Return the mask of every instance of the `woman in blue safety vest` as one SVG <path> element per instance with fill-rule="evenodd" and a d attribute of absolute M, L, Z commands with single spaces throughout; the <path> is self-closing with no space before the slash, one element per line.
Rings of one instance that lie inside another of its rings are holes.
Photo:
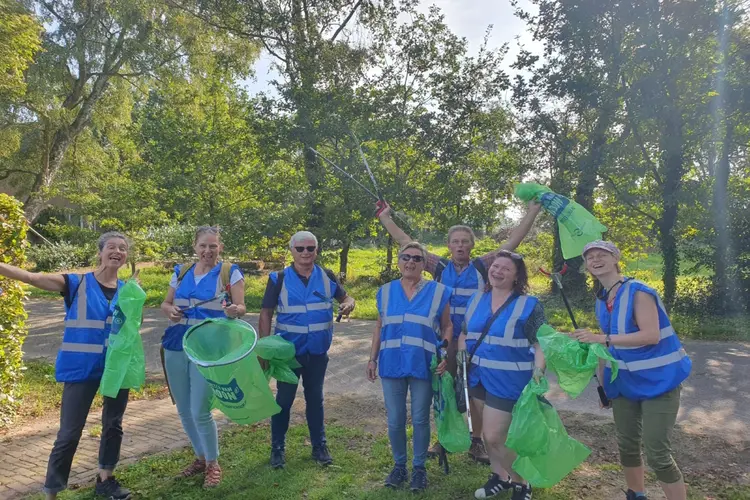
<path fill-rule="evenodd" d="M 619 266 L 620 251 L 612 242 L 598 241 L 587 244 L 583 253 L 587 269 L 603 286 L 596 299 L 596 313 L 602 333 L 594 333 L 587 329 L 578 330 L 572 334 L 581 342 L 605 344 L 619 365 L 618 377 L 610 383 L 610 367 L 605 368 L 600 378 L 611 401 L 617 433 L 620 458 L 628 488 L 626 500 L 646 500 L 643 466 L 641 456 L 641 442 L 645 449 L 648 463 L 654 471 L 668 500 L 685 500 L 687 495 L 683 477 L 671 454 L 670 437 L 679 411 L 681 385 L 691 372 L 691 362 L 672 326 L 661 299 L 655 290 L 637 280 L 622 276 Z"/>
<path fill-rule="evenodd" d="M 56 498 L 58 493 L 66 488 L 73 460 L 91 405 L 99 387 L 104 368 L 108 340 L 119 289 L 124 283 L 118 279 L 118 269 L 126 264 L 129 248 L 128 239 L 120 233 L 110 232 L 101 236 L 98 242 L 98 268 L 93 272 L 82 274 L 53 274 L 33 273 L 5 264 L 0 264 L 0 276 L 18 280 L 44 290 L 61 293 L 64 298 L 66 312 L 63 339 L 55 365 L 56 381 L 64 383 L 61 408 L 60 427 L 49 459 L 44 488 L 47 500 Z M 122 422 L 128 399 L 129 389 L 121 389 L 116 398 L 103 397 L 102 430 L 100 439 L 99 466 L 95 489 L 96 494 L 117 500 L 130 499 L 130 492 L 121 486 L 114 476 L 113 471 L 119 459 L 123 433 Z"/>
<path fill-rule="evenodd" d="M 469 301 L 464 326 L 458 342 L 458 358 L 460 362 L 467 358 L 469 395 L 479 402 L 479 409 L 483 415 L 483 436 L 489 457 L 492 474 L 484 486 L 475 491 L 475 498 L 488 498 L 508 490 L 512 491 L 511 500 L 532 500 L 532 487 L 511 469 L 516 454 L 504 444 L 511 424 L 513 407 L 531 378 L 538 380 L 544 375 L 545 361 L 536 337 L 537 330 L 545 321 L 543 309 L 537 298 L 527 295 L 528 277 L 525 263 L 520 255 L 506 250 L 500 250 L 489 269 L 487 290 L 476 294 Z"/>
<path fill-rule="evenodd" d="M 196 456 L 195 461 L 182 471 L 181 477 L 189 477 L 205 472 L 203 487 L 208 488 L 217 486 L 221 480 L 221 471 L 218 461 L 218 436 L 217 427 L 211 414 L 212 391 L 207 381 L 183 351 L 182 340 L 188 329 L 208 318 L 238 318 L 245 314 L 244 295 L 244 278 L 238 266 L 219 263 L 223 246 L 218 228 L 203 225 L 195 233 L 194 250 L 198 259 L 194 264 L 176 267 L 161 309 L 169 319 L 169 324 L 162 339 L 164 354 L 164 365 L 171 393 L 177 408 L 184 430 L 190 441 Z"/>
<path fill-rule="evenodd" d="M 483 291 L 487 280 L 487 270 L 493 261 L 496 251 L 473 258 L 472 253 L 475 243 L 475 235 L 469 226 L 457 225 L 448 229 L 447 244 L 451 255 L 449 259 L 428 252 L 425 267 L 426 272 L 433 275 L 435 280 L 450 287 L 453 291 L 450 301 L 451 319 L 453 323 L 453 337 L 448 347 L 448 371 L 455 377 L 457 373 L 455 358 L 458 337 L 461 331 L 469 298 L 478 291 Z M 500 248 L 512 251 L 518 246 L 528 233 L 541 209 L 541 205 L 535 201 L 529 203 L 527 213 Z M 468 454 L 473 459 L 482 463 L 490 463 L 482 439 L 482 426 L 481 413 L 472 399 L 472 425 L 474 434 Z M 376 205 L 376 214 L 382 224 L 397 243 L 402 246 L 413 240 L 393 221 L 390 215 L 391 210 L 387 203 L 381 200 Z M 441 449 L 438 442 L 428 451 L 428 456 L 437 456 Z"/>
<path fill-rule="evenodd" d="M 402 247 L 399 253 L 398 264 L 402 277 L 386 284 L 380 288 L 377 295 L 378 319 L 373 335 L 370 360 L 367 367 L 367 378 L 374 382 L 379 374 L 382 381 L 388 424 L 388 433 L 395 465 L 385 482 L 386 487 L 398 487 L 407 481 L 406 400 L 407 391 L 411 392 L 411 413 L 413 428 L 413 469 L 410 485 L 412 491 L 423 491 L 427 486 L 427 476 L 425 466 L 430 436 L 430 408 L 433 395 L 432 391 L 430 365 L 440 337 L 446 340 L 452 339 L 452 328 L 449 305 L 451 289 L 435 281 L 424 280 L 422 274 L 425 268 L 426 250 L 420 243 L 412 242 Z M 443 360 L 437 368 L 439 375 L 446 371 L 447 361 L 443 352 Z"/>

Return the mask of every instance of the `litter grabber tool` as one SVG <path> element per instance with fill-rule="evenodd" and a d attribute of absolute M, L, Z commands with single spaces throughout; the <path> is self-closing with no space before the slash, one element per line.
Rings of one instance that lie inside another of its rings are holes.
<path fill-rule="evenodd" d="M 325 302 L 332 303 L 332 299 L 326 297 L 318 291 L 314 291 L 313 294 L 314 295 L 319 298 L 325 301 Z M 336 319 L 336 322 L 340 322 L 342 318 L 343 314 L 342 312 L 339 312 Z"/>
<path fill-rule="evenodd" d="M 552 279 L 560 292 L 562 298 L 574 328 L 576 330 L 579 328 L 573 312 L 565 293 L 561 278 L 567 271 L 568 268 L 566 262 L 560 271 L 550 273 L 542 268 L 538 268 L 541 273 Z M 609 407 L 610 401 L 605 392 L 601 382 L 595 372 L 593 376 L 597 382 L 597 390 L 600 401 L 604 407 Z"/>
<path fill-rule="evenodd" d="M 210 299 L 204 300 L 190 306 L 181 310 L 182 313 L 185 313 L 187 311 L 192 310 L 208 303 L 218 301 L 225 305 L 231 305 L 231 299 L 228 293 L 222 291 L 222 293 Z"/>
<path fill-rule="evenodd" d="M 466 409 L 468 424 L 469 432 L 473 434 L 473 429 L 471 411 L 471 407 L 468 390 L 467 371 L 467 361 L 465 355 L 462 360 L 462 369 L 463 385 L 464 393 L 466 404 Z"/>
<path fill-rule="evenodd" d="M 448 475 L 450 473 L 450 469 L 448 461 L 447 452 L 444 446 L 440 445 L 439 458 L 439 466 L 443 467 L 444 474 Z M 446 349 L 448 345 L 448 341 L 444 339 L 438 347 L 436 351 L 437 365 L 439 365 L 443 359 L 442 355 L 442 351 Z M 438 404 L 440 408 L 443 408 L 444 406 L 442 391 L 438 391 Z"/>
<path fill-rule="evenodd" d="M 360 156 L 377 194 L 379 200 L 383 201 L 384 199 L 382 192 L 379 187 L 372 171 L 369 166 L 369 165 L 363 151 L 359 140 L 352 130 L 350 131 L 350 135 L 357 145 Z"/>
<path fill-rule="evenodd" d="M 338 166 L 330 160 L 313 148 L 309 146 L 308 148 L 325 162 L 331 166 L 336 170 L 344 175 L 349 179 L 361 188 L 373 198 L 377 200 L 381 199 L 378 195 L 374 193 L 355 178 L 350 174 Z"/>

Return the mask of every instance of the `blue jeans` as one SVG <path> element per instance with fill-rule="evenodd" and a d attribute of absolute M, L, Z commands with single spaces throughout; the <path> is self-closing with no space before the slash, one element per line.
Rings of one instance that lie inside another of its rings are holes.
<path fill-rule="evenodd" d="M 177 351 L 165 350 L 165 366 L 171 390 L 182 424 L 183 428 L 189 439 L 197 457 L 203 457 L 208 461 L 213 461 L 217 459 L 219 454 L 218 445 L 218 430 L 211 413 L 211 407 L 212 391 L 209 385 L 194 363 L 189 360 L 183 351 Z"/>
<path fill-rule="evenodd" d="M 406 401 L 407 389 L 411 394 L 411 412 L 413 428 L 413 441 L 414 455 L 412 463 L 413 467 L 425 467 L 430 439 L 430 412 L 433 395 L 431 381 L 408 377 L 410 378 L 381 378 L 387 415 L 388 433 L 394 459 L 396 465 L 406 466 L 407 460 L 406 409 Z"/>
<path fill-rule="evenodd" d="M 302 367 L 294 370 L 297 376 L 301 378 L 303 384 L 306 407 L 306 418 L 310 435 L 310 440 L 313 447 L 317 447 L 326 443 L 324 423 L 323 386 L 329 358 L 327 354 L 315 355 L 306 354 L 296 358 Z M 288 430 L 290 419 L 290 411 L 296 396 L 298 384 L 293 384 L 278 382 L 277 389 L 276 402 L 281 408 L 281 412 L 271 417 L 272 448 L 283 449 L 285 445 L 285 437 Z"/>

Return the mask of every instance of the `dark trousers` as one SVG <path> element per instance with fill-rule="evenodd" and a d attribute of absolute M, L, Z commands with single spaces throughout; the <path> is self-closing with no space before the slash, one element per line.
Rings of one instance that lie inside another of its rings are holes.
<path fill-rule="evenodd" d="M 294 371 L 302 380 L 306 405 L 306 417 L 312 446 L 316 447 L 326 443 L 324 423 L 323 392 L 323 386 L 329 358 L 327 354 L 317 355 L 308 354 L 295 358 L 302 366 Z M 290 410 L 295 399 L 298 385 L 278 382 L 277 389 L 276 402 L 281 408 L 281 412 L 271 417 L 272 448 L 284 448 L 286 434 L 288 430 L 290 419 Z"/>
<path fill-rule="evenodd" d="M 74 383 L 64 383 L 60 420 L 60 428 L 49 459 L 44 491 L 50 493 L 55 493 L 66 489 L 73 459 L 83 431 L 90 408 L 99 386 L 99 380 Z M 127 405 L 129 390 L 121 389 L 116 398 L 104 397 L 102 413 L 102 428 L 99 452 L 99 469 L 113 470 L 119 460 L 123 433 L 122 428 L 122 420 Z"/>

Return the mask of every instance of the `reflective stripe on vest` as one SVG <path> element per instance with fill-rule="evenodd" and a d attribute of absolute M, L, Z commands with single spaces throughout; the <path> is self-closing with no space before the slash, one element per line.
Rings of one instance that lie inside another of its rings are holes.
<path fill-rule="evenodd" d="M 465 315 L 467 311 L 467 307 L 450 307 L 450 314 L 463 315 Z"/>
<path fill-rule="evenodd" d="M 533 371 L 534 367 L 534 362 L 523 362 L 499 361 L 484 358 L 474 355 L 472 358 L 472 363 L 480 367 L 496 370 L 511 371 L 519 372 L 524 371 Z"/>
<path fill-rule="evenodd" d="M 419 324 L 434 329 L 436 328 L 435 320 L 441 300 L 444 285 L 438 284 L 439 286 L 434 292 L 428 316 L 424 316 L 408 313 L 401 315 L 388 315 L 388 305 L 390 297 L 391 281 L 383 286 L 382 301 L 382 309 L 385 315 L 381 319 L 381 323 L 383 327 L 392 324 L 399 324 L 407 322 Z"/>
<path fill-rule="evenodd" d="M 73 319 L 65 319 L 64 322 L 65 327 L 77 328 L 104 329 L 106 324 L 112 324 L 112 316 L 108 316 L 105 321 L 87 319 L 88 302 L 86 288 L 86 275 L 82 275 L 78 286 L 77 297 L 73 298 L 77 301 L 77 318 Z"/>
<path fill-rule="evenodd" d="M 307 326 L 303 326 L 280 323 L 277 322 L 275 326 L 279 330 L 285 331 L 291 333 L 303 334 L 314 333 L 320 331 L 325 331 L 333 328 L 333 322 L 311 324 Z"/>
<path fill-rule="evenodd" d="M 277 314 L 303 314 L 309 311 L 320 310 L 327 310 L 333 308 L 332 300 L 331 285 L 330 280 L 327 275 L 323 271 L 323 280 L 324 294 L 326 298 L 326 302 L 318 302 L 308 303 L 304 305 L 289 306 L 289 302 L 286 278 L 282 284 L 282 288 L 280 292 L 279 299 L 276 309 Z M 295 333 L 309 333 L 307 331 L 303 332 L 293 332 Z M 317 270 L 314 266 L 313 273 Z M 291 332 L 294 330 L 285 330 Z M 319 331 L 317 330 L 309 330 L 312 331 Z"/>
<path fill-rule="evenodd" d="M 399 338 L 381 341 L 380 350 L 400 348 L 402 344 L 411 346 L 420 347 L 434 355 L 436 352 L 436 346 L 432 343 L 428 342 L 421 338 L 409 336 L 404 336 Z"/>
<path fill-rule="evenodd" d="M 514 338 L 517 324 L 526 306 L 529 296 L 522 295 L 517 298 L 510 316 L 505 326 L 503 337 L 497 337 L 488 334 L 483 341 L 485 344 L 519 348 L 526 348 L 531 346 L 527 338 L 520 339 Z M 466 315 L 465 324 L 468 326 L 476 310 L 478 304 L 482 297 L 479 293 L 469 306 L 469 310 Z M 481 335 L 482 331 L 467 331 L 467 340 L 478 340 Z"/>
<path fill-rule="evenodd" d="M 664 367 L 680 361 L 684 358 L 688 356 L 684 348 L 681 348 L 677 351 L 663 356 L 642 360 L 626 362 L 622 360 L 617 360 L 619 369 L 633 372 Z M 609 362 L 607 366 L 611 366 Z"/>

